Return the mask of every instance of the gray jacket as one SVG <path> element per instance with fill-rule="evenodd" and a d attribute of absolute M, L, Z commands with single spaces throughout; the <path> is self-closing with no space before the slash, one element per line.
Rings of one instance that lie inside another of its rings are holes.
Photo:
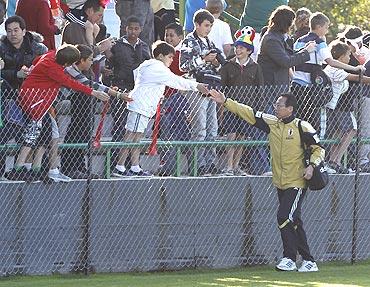
<path fill-rule="evenodd" d="M 265 84 L 270 85 L 289 85 L 289 68 L 298 65 L 302 64 L 310 59 L 309 53 L 305 50 L 303 50 L 295 54 L 292 49 L 286 42 L 282 33 L 270 30 L 263 37 L 261 41 L 261 48 L 260 53 L 258 56 L 258 63 L 261 66 L 264 78 Z"/>

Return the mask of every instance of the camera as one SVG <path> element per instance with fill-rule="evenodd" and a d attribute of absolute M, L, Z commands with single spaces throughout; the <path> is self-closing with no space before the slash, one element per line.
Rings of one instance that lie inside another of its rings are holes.
<path fill-rule="evenodd" d="M 226 63 L 226 59 L 225 58 L 222 54 L 221 50 L 217 48 L 211 48 L 213 49 L 209 50 L 208 54 L 212 53 L 216 53 L 217 54 L 216 57 L 217 60 L 220 64 L 222 66 Z"/>

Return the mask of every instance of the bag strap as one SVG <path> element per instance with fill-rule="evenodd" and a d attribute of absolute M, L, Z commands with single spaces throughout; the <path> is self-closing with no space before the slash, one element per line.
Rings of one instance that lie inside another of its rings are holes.
<path fill-rule="evenodd" d="M 307 167 L 309 164 L 310 157 L 310 153 L 309 149 L 307 149 L 304 143 L 303 135 L 303 131 L 301 123 L 302 121 L 300 118 L 298 121 L 298 125 L 299 135 L 300 133 L 301 146 L 304 151 L 304 163 Z"/>

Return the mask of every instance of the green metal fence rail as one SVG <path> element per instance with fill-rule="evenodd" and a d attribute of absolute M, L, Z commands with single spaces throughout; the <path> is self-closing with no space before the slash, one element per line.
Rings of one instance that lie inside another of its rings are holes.
<path fill-rule="evenodd" d="M 268 146 L 268 140 L 229 141 L 217 140 L 219 141 L 202 141 L 198 142 L 190 141 L 158 141 L 158 147 L 171 147 L 176 148 L 176 176 L 180 176 L 181 172 L 181 156 L 184 148 L 190 148 L 192 151 L 192 157 L 191 161 L 192 165 L 192 175 L 197 177 L 197 166 L 198 148 L 205 147 L 213 148 L 217 147 L 240 146 L 249 147 L 264 146 Z M 143 149 L 148 148 L 151 142 L 146 140 L 138 143 L 122 142 L 101 142 L 101 148 L 95 149 L 96 153 L 105 153 L 106 160 L 104 173 L 106 178 L 111 178 L 110 169 L 112 149 L 123 148 L 139 148 Z M 59 145 L 59 149 L 88 149 L 88 143 L 63 143 Z M 15 151 L 21 147 L 17 144 L 10 144 L 0 145 L 0 151 L 4 150 L 9 151 Z M 325 145 L 338 144 L 340 139 L 325 139 L 320 142 Z M 370 138 L 361 138 L 359 141 L 360 144 L 370 144 Z M 355 145 L 357 139 L 355 137 L 351 143 Z M 346 159 L 345 164 L 346 166 Z"/>

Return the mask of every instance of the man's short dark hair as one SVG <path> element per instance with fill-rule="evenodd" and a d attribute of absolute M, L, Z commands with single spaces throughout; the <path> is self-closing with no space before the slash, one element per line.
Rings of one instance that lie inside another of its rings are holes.
<path fill-rule="evenodd" d="M 171 54 L 175 55 L 175 50 L 173 46 L 163 41 L 157 41 L 153 44 L 152 48 L 152 52 L 155 59 L 156 58 L 161 54 L 164 56 Z"/>
<path fill-rule="evenodd" d="M 285 5 L 280 5 L 282 6 L 277 7 L 272 13 L 269 19 L 269 21 L 268 28 L 272 30 L 281 32 L 282 33 L 287 33 L 293 22 L 295 18 L 295 12 L 290 7 Z"/>
<path fill-rule="evenodd" d="M 170 29 L 174 30 L 177 36 L 182 36 L 184 35 L 183 28 L 182 26 L 176 23 L 172 23 L 168 24 L 165 28 L 165 30 Z"/>
<path fill-rule="evenodd" d="M 60 65 L 71 65 L 76 62 L 80 59 L 80 51 L 73 45 L 68 44 L 64 44 L 58 48 L 56 54 L 55 59 L 56 57 L 56 63 L 58 63 Z"/>
<path fill-rule="evenodd" d="M 141 28 L 141 24 L 139 18 L 135 16 L 129 16 L 126 21 L 127 25 L 127 26 L 131 23 L 138 23 Z"/>
<path fill-rule="evenodd" d="M 78 64 L 82 61 L 81 60 L 85 60 L 89 58 L 92 54 L 93 56 L 93 50 L 88 46 L 83 44 L 79 44 L 75 46 L 79 50 L 80 54 L 80 60 L 77 61 L 76 64 Z"/>
<path fill-rule="evenodd" d="M 85 11 L 90 8 L 94 8 L 92 9 L 96 12 L 100 10 L 101 8 L 105 8 L 104 4 L 103 6 L 100 0 L 87 0 L 84 4 L 82 10 Z"/>
<path fill-rule="evenodd" d="M 201 25 L 204 21 L 208 20 L 211 24 L 212 23 L 214 22 L 214 18 L 212 14 L 208 11 L 204 9 L 199 9 L 194 15 L 193 19 L 193 23 L 196 24 Z"/>
<path fill-rule="evenodd" d="M 5 22 L 5 30 L 7 30 L 8 25 L 12 23 L 19 23 L 20 28 L 23 30 L 27 29 L 26 28 L 26 25 L 25 20 L 21 17 L 17 15 L 16 15 L 9 17 Z"/>
<path fill-rule="evenodd" d="M 296 112 L 298 106 L 296 97 L 291 93 L 284 93 L 279 96 L 286 98 L 285 106 L 288 107 L 293 107 L 293 112 Z"/>

